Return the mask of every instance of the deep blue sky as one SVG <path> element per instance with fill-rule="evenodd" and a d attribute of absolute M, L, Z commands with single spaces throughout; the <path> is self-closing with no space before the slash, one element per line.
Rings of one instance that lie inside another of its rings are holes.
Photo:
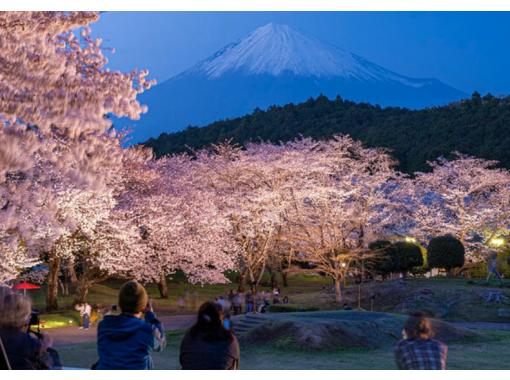
<path fill-rule="evenodd" d="M 109 12 L 101 14 L 101 20 L 92 26 L 95 35 L 103 37 L 106 46 L 116 48 L 116 53 L 110 57 L 110 68 L 117 69 L 148 68 L 152 77 L 162 82 L 211 54 L 225 45 L 245 36 L 253 30 L 269 22 L 284 23 L 366 58 L 397 73 L 413 77 L 433 77 L 469 93 L 475 90 L 497 94 L 510 94 L 510 13 L 460 12 L 382 12 L 196 12 Z"/>

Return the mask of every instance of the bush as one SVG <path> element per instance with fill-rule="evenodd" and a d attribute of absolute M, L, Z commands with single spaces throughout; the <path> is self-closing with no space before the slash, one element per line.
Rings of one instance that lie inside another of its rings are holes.
<path fill-rule="evenodd" d="M 465 250 L 463 244 L 456 238 L 450 235 L 436 237 L 430 240 L 428 248 L 428 263 L 430 268 L 443 268 L 449 271 L 453 268 L 464 266 L 464 260 Z"/>
<path fill-rule="evenodd" d="M 506 278 L 510 278 L 510 251 L 506 250 L 508 251 L 499 252 L 497 255 L 496 262 L 496 266 L 499 273 Z"/>
<path fill-rule="evenodd" d="M 378 240 L 369 244 L 369 249 L 375 252 L 377 256 L 371 260 L 367 262 L 366 266 L 369 271 L 375 274 L 384 275 L 390 274 L 393 270 L 393 264 L 390 256 L 389 255 L 389 249 L 393 243 L 387 240 Z"/>
<path fill-rule="evenodd" d="M 467 264 L 465 270 L 463 270 L 464 275 L 466 278 L 479 279 L 484 279 L 488 276 L 487 266 L 485 262 L 478 262 L 480 263 L 471 264 Z"/>
<path fill-rule="evenodd" d="M 423 258 L 422 253 L 420 247 L 416 244 L 408 242 L 397 242 L 393 244 L 388 248 L 389 255 L 392 265 L 392 272 L 399 272 L 404 274 L 410 270 L 415 267 L 419 267 L 423 265 Z"/>

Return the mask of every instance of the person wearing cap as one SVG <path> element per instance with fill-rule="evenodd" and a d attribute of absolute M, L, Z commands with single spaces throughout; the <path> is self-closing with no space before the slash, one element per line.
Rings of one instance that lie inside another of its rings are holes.
<path fill-rule="evenodd" d="M 166 343 L 164 329 L 162 323 L 157 319 L 144 287 L 136 281 L 128 281 L 120 288 L 118 303 L 120 310 L 120 315 L 108 315 L 98 324 L 97 339 L 97 348 L 99 359 L 93 366 L 94 369 L 102 370 L 115 369 L 132 370 L 137 369 L 144 370 L 153 368 L 153 363 L 150 355 L 151 351 L 162 351 Z"/>

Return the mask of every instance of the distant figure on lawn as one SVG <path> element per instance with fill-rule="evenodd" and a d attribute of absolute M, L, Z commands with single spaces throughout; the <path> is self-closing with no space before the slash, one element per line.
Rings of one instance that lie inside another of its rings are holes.
<path fill-rule="evenodd" d="M 153 365 L 150 351 L 162 351 L 166 344 L 164 329 L 161 322 L 157 319 L 144 287 L 136 281 L 128 281 L 120 288 L 118 303 L 121 313 L 120 315 L 108 315 L 98 324 L 97 339 L 97 347 L 99 359 L 91 368 L 100 370 L 117 369 L 123 370 L 144 369 L 152 369 Z"/>
<path fill-rule="evenodd" d="M 206 302 L 200 307 L 195 325 L 190 328 L 185 335 L 181 343 L 180 352 L 180 361 L 182 369 L 199 370 L 227 370 L 239 369 L 240 351 L 238 342 L 233 333 L 225 328 L 223 322 L 223 316 L 220 308 L 213 302 Z"/>
<path fill-rule="evenodd" d="M 447 347 L 444 343 L 432 339 L 434 333 L 429 319 L 422 313 L 414 313 L 409 317 L 404 326 L 403 333 L 403 339 L 399 341 L 395 349 L 395 356 L 397 365 L 399 369 L 412 370 L 444 370 L 446 366 L 447 351 Z"/>

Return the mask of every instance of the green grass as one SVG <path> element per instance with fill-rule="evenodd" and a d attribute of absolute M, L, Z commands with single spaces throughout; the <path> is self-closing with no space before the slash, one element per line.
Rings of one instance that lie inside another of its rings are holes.
<path fill-rule="evenodd" d="M 284 350 L 268 345 L 256 346 L 249 346 L 241 345 L 241 369 L 259 370 L 264 369 L 367 369 L 396 369 L 392 347 L 374 350 L 347 349 L 323 352 L 313 352 L 297 349 L 289 350 L 288 348 Z M 447 365 L 447 369 L 477 369 L 481 370 L 496 369 L 510 369 L 510 331 L 494 331 L 482 331 L 488 338 L 481 340 L 470 340 L 449 345 L 449 349 Z M 88 343 L 58 348 L 65 366 L 72 367 L 88 368 L 97 358 L 95 343 Z M 179 369 L 179 346 L 183 331 L 173 331 L 168 334 L 168 347 L 161 353 L 154 353 L 153 357 L 156 369 Z"/>
<path fill-rule="evenodd" d="M 145 286 L 150 297 L 154 299 L 154 303 L 159 312 L 163 314 L 185 314 L 194 313 L 196 309 L 202 302 L 213 299 L 218 296 L 224 294 L 232 289 L 237 289 L 237 283 L 205 285 L 194 285 L 187 283 L 182 276 L 177 275 L 174 279 L 168 281 L 169 295 L 169 299 L 160 299 L 157 285 L 151 284 Z M 107 307 L 117 303 L 118 291 L 123 282 L 120 280 L 109 280 L 103 283 L 94 285 L 89 291 L 88 302 L 91 304 L 97 304 Z M 289 288 L 281 288 L 284 294 L 288 294 L 291 298 L 295 295 L 308 293 L 319 289 L 325 284 L 329 283 L 325 278 L 313 275 L 297 275 L 289 278 Z M 38 309 L 42 311 L 45 309 L 45 298 L 46 290 L 44 286 L 40 289 L 34 290 L 28 293 L 33 300 L 34 308 Z M 65 297 L 59 295 L 58 301 L 59 307 L 64 313 L 72 309 L 74 297 L 73 295 Z M 184 307 L 178 307 L 178 299 L 185 296 L 186 292 L 190 295 L 188 304 Z M 272 290 L 268 287 L 269 277 L 265 276 L 263 280 L 263 285 L 260 290 Z M 195 304 L 193 303 L 191 295 L 196 292 L 197 295 Z M 44 313 L 43 317 L 47 317 Z"/>
<path fill-rule="evenodd" d="M 430 279 L 418 278 L 406 280 L 406 292 L 416 292 L 426 288 L 434 291 L 433 302 L 440 304 L 450 297 L 459 297 L 459 301 L 447 315 L 436 315 L 448 320 L 471 321 L 509 322 L 497 316 L 497 309 L 508 306 L 497 304 L 485 304 L 480 296 L 484 292 L 495 290 L 500 291 L 510 298 L 510 288 L 488 287 L 482 282 L 473 283 L 463 279 L 439 277 Z M 204 301 L 212 299 L 237 287 L 236 283 L 200 286 L 188 284 L 183 276 L 177 276 L 168 282 L 170 296 L 168 300 L 160 299 L 157 287 L 153 285 L 147 285 L 149 296 L 155 300 L 155 306 L 158 312 L 163 315 L 188 314 L 195 312 L 197 307 Z M 289 277 L 289 287 L 281 287 L 282 295 L 287 295 L 291 301 L 287 308 L 306 310 L 310 309 L 329 310 L 336 310 L 342 306 L 335 302 L 331 282 L 326 278 L 318 276 L 301 274 Z M 88 301 L 92 304 L 99 304 L 106 307 L 117 303 L 118 290 L 123 282 L 119 280 L 111 280 L 100 284 L 94 285 L 89 293 Z M 402 303 L 402 294 L 389 290 L 384 294 L 377 297 L 374 303 L 374 311 L 393 312 L 403 312 L 399 307 Z M 392 286 L 390 282 L 368 283 L 363 286 L 361 308 L 371 310 L 370 295 L 374 292 L 379 293 Z M 345 301 L 353 308 L 358 308 L 358 287 L 354 285 L 348 285 L 344 292 Z M 71 310 L 73 299 L 71 295 L 70 297 L 59 297 L 59 304 L 63 314 L 70 319 L 76 319 L 75 312 Z M 30 291 L 29 295 L 33 298 L 35 308 L 45 310 L 45 288 Z M 188 303 L 184 307 L 178 306 L 178 299 L 184 296 L 186 292 L 190 295 Z M 416 308 L 426 310 L 430 308 L 430 304 L 417 302 Z M 265 285 L 260 290 L 270 290 L 268 286 L 269 278 L 264 277 Z M 54 316 L 42 315 L 42 318 L 54 319 Z M 194 292 L 197 296 L 194 302 L 191 296 Z M 230 276 L 235 281 L 236 276 Z"/>

